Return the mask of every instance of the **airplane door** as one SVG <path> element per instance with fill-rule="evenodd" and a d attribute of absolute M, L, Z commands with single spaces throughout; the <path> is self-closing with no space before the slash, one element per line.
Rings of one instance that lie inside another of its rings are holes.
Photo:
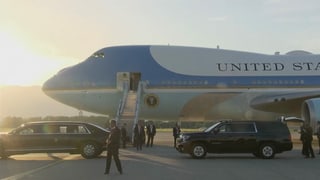
<path fill-rule="evenodd" d="M 123 85 L 124 83 L 128 83 L 129 87 L 129 90 L 133 91 L 137 91 L 138 87 L 141 77 L 141 73 L 139 72 L 118 72 L 117 75 L 117 89 L 122 90 L 123 90 Z"/>
<path fill-rule="evenodd" d="M 117 72 L 117 89 L 121 90 L 122 92 L 125 83 L 129 83 L 130 81 L 130 73 L 128 72 Z"/>
<path fill-rule="evenodd" d="M 138 87 L 141 77 L 141 73 L 139 72 L 131 72 L 130 75 L 130 90 L 133 91 L 137 91 Z"/>

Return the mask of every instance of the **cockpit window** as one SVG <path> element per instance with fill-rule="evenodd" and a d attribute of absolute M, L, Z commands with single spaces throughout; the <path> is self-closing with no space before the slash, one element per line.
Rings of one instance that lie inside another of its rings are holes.
<path fill-rule="evenodd" d="M 95 58 L 104 58 L 104 53 L 102 52 L 96 52 L 98 53 L 94 53 L 92 56 Z"/>

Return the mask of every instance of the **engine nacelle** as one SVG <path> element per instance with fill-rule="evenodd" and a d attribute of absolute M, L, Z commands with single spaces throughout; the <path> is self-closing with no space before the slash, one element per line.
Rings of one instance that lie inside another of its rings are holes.
<path fill-rule="evenodd" d="M 314 133 L 318 132 L 317 131 L 318 124 L 320 121 L 320 99 L 308 99 L 310 100 L 306 100 L 302 105 L 302 118 L 303 118 L 305 122 L 310 123 L 310 125 L 312 128 Z"/>

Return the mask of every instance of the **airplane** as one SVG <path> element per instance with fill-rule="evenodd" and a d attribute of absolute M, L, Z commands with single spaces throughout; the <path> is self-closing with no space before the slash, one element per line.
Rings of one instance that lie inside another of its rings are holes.
<path fill-rule="evenodd" d="M 205 121 L 222 119 L 257 120 L 269 120 L 284 116 L 296 116 L 311 124 L 314 130 L 320 120 L 320 95 L 320 55 L 300 50 L 292 51 L 285 54 L 276 53 L 272 55 L 215 48 L 191 47 L 184 46 L 138 45 L 118 46 L 103 48 L 95 52 L 83 62 L 63 69 L 44 83 L 42 88 L 45 94 L 60 102 L 78 109 L 110 116 L 118 120 L 125 119 L 131 119 L 132 123 L 137 123 L 138 119 L 157 120 L 190 121 Z"/>

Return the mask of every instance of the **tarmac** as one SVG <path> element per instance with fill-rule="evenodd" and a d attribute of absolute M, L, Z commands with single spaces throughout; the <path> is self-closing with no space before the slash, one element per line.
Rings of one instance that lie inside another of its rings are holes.
<path fill-rule="evenodd" d="M 105 179 L 126 180 L 130 179 L 163 180 L 197 180 L 208 179 L 231 180 L 299 180 L 303 179 L 312 180 L 318 180 L 320 176 L 319 166 L 320 164 L 320 154 L 313 159 L 305 159 L 301 154 L 301 144 L 295 142 L 293 150 L 276 155 L 274 159 L 269 160 L 256 158 L 251 154 L 207 154 L 206 158 L 202 159 L 192 159 L 190 155 L 179 153 L 173 146 L 173 138 L 171 132 L 158 132 L 154 141 L 154 147 L 143 147 L 142 151 L 137 151 L 134 147 L 130 146 L 125 149 L 120 149 L 120 158 L 123 168 L 123 175 L 118 173 L 114 162 L 112 162 L 109 176 L 104 174 L 105 161 L 106 151 L 97 159 L 84 159 L 79 155 L 71 155 L 63 153 L 51 154 L 37 154 L 15 155 L 6 160 L 0 160 L 0 179 L 7 180 L 16 180 L 21 179 L 26 180 L 30 179 L 37 180 L 75 179 L 80 180 L 95 179 L 93 180 Z M 318 152 L 317 146 L 314 146 L 314 151 Z"/>

